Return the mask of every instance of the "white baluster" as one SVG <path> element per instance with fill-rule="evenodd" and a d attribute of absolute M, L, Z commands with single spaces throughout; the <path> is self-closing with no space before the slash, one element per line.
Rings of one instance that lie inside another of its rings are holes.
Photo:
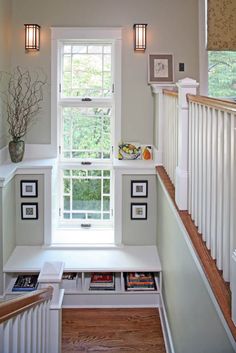
<path fill-rule="evenodd" d="M 9 319 L 5 324 L 4 322 L 3 329 L 3 352 L 6 353 L 12 353 L 12 319 Z"/>
<path fill-rule="evenodd" d="M 0 353 L 4 353 L 3 350 L 3 338 L 4 340 L 3 335 L 4 331 L 3 328 L 4 324 L 2 322 L 0 325 Z"/>
<path fill-rule="evenodd" d="M 202 233 L 202 212 L 203 206 L 202 202 L 203 196 L 203 109 L 202 105 L 199 105 L 199 145 L 198 164 L 198 178 L 199 182 L 198 197 L 198 229 L 199 233 Z"/>
<path fill-rule="evenodd" d="M 206 195 L 207 199 L 206 208 L 206 217 L 207 221 L 206 234 L 206 245 L 209 250 L 210 248 L 210 236 L 211 230 L 210 232 L 211 220 L 211 184 L 212 176 L 211 178 L 212 168 L 212 164 L 211 166 L 212 160 L 212 152 L 211 148 L 212 146 L 211 142 L 212 138 L 212 113 L 211 108 L 208 107 L 207 110 L 207 191 Z"/>
<path fill-rule="evenodd" d="M 20 315 L 17 315 L 12 321 L 12 331 L 11 335 L 12 343 L 12 353 L 19 353 L 20 338 L 20 334 L 19 330 L 20 326 Z"/>
<path fill-rule="evenodd" d="M 232 258 L 232 280 L 231 284 L 232 292 L 232 319 L 235 325 L 236 325 L 236 249 L 233 253 Z"/>
<path fill-rule="evenodd" d="M 195 106 L 196 111 L 195 112 L 195 154 L 194 159 L 195 163 L 194 164 L 195 176 L 194 195 L 194 222 L 197 227 L 199 223 L 198 216 L 198 209 L 199 189 L 199 163 L 198 165 L 199 159 L 199 106 L 197 103 Z"/>
<path fill-rule="evenodd" d="M 230 212 L 229 208 L 230 204 L 229 198 L 230 199 L 229 187 L 230 183 L 230 139 L 231 134 L 230 133 L 230 122 L 229 117 L 227 111 L 224 114 L 224 175 L 223 198 L 223 277 L 225 281 L 229 281 L 230 277 L 230 271 L 229 267 L 230 261 L 229 257 L 230 251 L 230 241 L 229 234 L 230 226 L 230 220 L 229 216 Z"/>
<path fill-rule="evenodd" d="M 27 311 L 26 311 L 22 313 L 20 317 L 20 325 L 19 329 L 20 340 L 18 353 L 25 353 L 26 349 L 26 345 L 27 339 L 26 340 L 27 332 L 26 328 L 27 316 Z"/>
<path fill-rule="evenodd" d="M 196 105 L 197 104 L 193 103 L 193 110 L 192 129 L 192 217 L 193 221 L 195 218 L 195 193 L 196 175 L 195 161 L 196 141 L 196 137 L 195 133 L 196 125 Z"/>
<path fill-rule="evenodd" d="M 218 150 L 217 174 L 217 198 L 216 202 L 217 208 L 217 222 L 216 226 L 217 250 L 216 261 L 218 269 L 222 270 L 223 266 L 222 258 L 223 244 L 223 237 L 222 239 L 223 233 L 223 186 L 224 182 L 223 175 L 223 152 L 224 146 L 223 123 L 223 118 L 224 120 L 223 112 L 220 111 L 218 115 L 218 132 L 217 136 Z"/>
<path fill-rule="evenodd" d="M 230 126 L 231 131 L 231 151 L 230 168 L 231 172 L 230 179 L 230 229 L 230 254 L 236 247 L 236 221 L 235 217 L 236 205 L 236 188 L 235 184 L 236 176 L 236 155 L 235 151 L 236 135 L 236 114 L 231 113 L 231 128 Z M 232 274 L 232 263 L 231 261 L 230 272 L 230 281 L 232 287 L 232 283 L 235 279 Z"/>
<path fill-rule="evenodd" d="M 217 155 L 218 151 L 217 136 L 217 125 L 218 113 L 219 112 L 214 109 L 212 109 L 212 172 L 211 193 L 211 220 L 210 235 L 211 241 L 210 239 L 211 247 L 211 255 L 214 260 L 216 257 L 216 209 L 217 205 L 216 204 L 217 200 L 216 196 L 217 192 Z"/>
<path fill-rule="evenodd" d="M 33 334 L 32 324 L 33 314 L 33 309 L 31 309 L 27 312 L 26 319 L 26 353 L 30 353 L 32 352 Z"/>
<path fill-rule="evenodd" d="M 206 215 L 207 215 L 206 209 L 207 201 L 206 195 L 207 191 L 207 167 L 208 169 L 207 162 L 207 119 L 208 119 L 206 106 L 203 106 L 203 156 L 203 176 L 202 183 L 203 187 L 202 192 L 202 238 L 205 242 L 206 241 L 206 237 L 207 219 Z"/>
<path fill-rule="evenodd" d="M 189 169 L 188 190 L 188 211 L 191 215 L 192 211 L 192 105 L 193 107 L 192 103 L 189 103 L 189 139 L 188 143 L 189 149 L 188 163 Z"/>

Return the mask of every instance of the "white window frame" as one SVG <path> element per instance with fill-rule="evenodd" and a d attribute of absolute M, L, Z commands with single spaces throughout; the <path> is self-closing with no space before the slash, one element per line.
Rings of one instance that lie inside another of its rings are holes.
<path fill-rule="evenodd" d="M 60 110 L 59 101 L 61 74 L 58 69 L 60 57 L 60 46 L 63 41 L 75 41 L 81 40 L 109 42 L 113 42 L 113 46 L 115 61 L 111 64 L 113 65 L 114 79 L 114 91 L 113 98 L 115 102 L 113 116 L 114 114 L 112 132 L 113 140 L 112 142 L 114 147 L 113 152 L 116 156 L 118 152 L 118 144 L 121 139 L 121 49 L 122 29 L 118 27 L 100 28 L 91 27 L 91 28 L 84 27 L 70 28 L 53 27 L 51 30 L 52 39 L 51 72 L 51 88 L 52 92 L 51 99 L 51 114 L 52 118 L 51 123 L 51 127 L 52 143 L 54 147 L 58 151 L 57 156 L 59 156 L 60 136 L 59 138 L 60 128 Z M 114 216 L 115 244 L 121 244 L 121 218 L 116 206 L 119 202 L 115 201 L 114 210 Z M 114 188 L 113 193 L 117 195 L 117 189 L 120 189 L 120 185 L 117 184 L 117 179 L 115 170 L 113 169 Z M 59 197 L 56 197 L 55 204 L 55 210 L 59 208 Z M 56 229 L 58 226 L 58 222 L 55 222 Z"/>

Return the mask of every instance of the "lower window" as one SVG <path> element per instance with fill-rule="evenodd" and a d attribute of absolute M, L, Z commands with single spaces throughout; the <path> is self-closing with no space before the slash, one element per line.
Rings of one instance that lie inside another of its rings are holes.
<path fill-rule="evenodd" d="M 100 227 L 110 228 L 113 226 L 112 203 L 111 191 L 112 187 L 112 171 L 109 169 L 63 169 L 61 173 L 61 184 L 62 190 L 61 195 L 62 195 L 60 211 L 60 225 L 68 227 L 79 227 L 83 228 Z"/>

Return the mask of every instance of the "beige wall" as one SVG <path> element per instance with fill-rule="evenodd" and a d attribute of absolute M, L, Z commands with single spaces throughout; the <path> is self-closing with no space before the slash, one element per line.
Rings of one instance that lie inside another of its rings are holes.
<path fill-rule="evenodd" d="M 231 345 L 225 330 L 213 304 L 202 277 L 186 242 L 184 235 L 184 230 L 180 226 L 159 181 L 157 183 L 157 244 L 158 250 L 161 260 L 163 272 L 163 295 L 166 307 L 175 350 L 176 353 L 233 353 L 233 349 Z"/>
<path fill-rule="evenodd" d="M 16 217 L 15 215 L 16 233 L 16 245 L 42 245 L 44 240 L 44 193 L 44 179 L 43 175 L 15 175 L 15 209 Z M 21 198 L 20 183 L 21 180 L 38 180 L 38 198 Z M 38 220 L 21 220 L 21 203 L 38 203 Z"/>
<path fill-rule="evenodd" d="M 10 67 L 10 45 L 11 23 L 11 0 L 0 0 L 0 71 L 9 71 Z M 2 102 L 0 101 L 0 149 L 7 144 L 6 124 L 6 116 Z M 0 81 L 0 90 L 3 91 L 5 86 L 5 82 L 2 78 Z"/>
<path fill-rule="evenodd" d="M 101 0 L 49 0 L 13 0 L 13 41 L 12 62 L 13 66 L 20 65 L 32 68 L 43 68 L 48 76 L 49 86 L 45 95 L 44 105 L 41 113 L 40 120 L 32 129 L 27 138 L 28 143 L 50 143 L 50 26 L 123 26 L 122 67 L 122 139 L 132 141 L 139 141 L 143 143 L 152 143 L 153 129 L 153 101 L 150 88 L 147 84 L 147 64 L 148 52 L 155 53 L 173 53 L 175 62 L 175 80 L 186 76 L 198 79 L 198 47 L 197 0 Z M 41 49 L 39 53 L 25 54 L 24 49 L 24 24 L 28 23 L 36 23 L 42 26 Z M 139 22 L 148 23 L 148 46 L 146 54 L 133 52 L 133 39 L 132 30 L 133 24 Z M 184 62 L 187 70 L 183 73 L 178 73 L 177 68 L 179 62 Z"/>
<path fill-rule="evenodd" d="M 122 207 L 122 243 L 126 245 L 156 245 L 156 235 L 157 231 L 156 224 L 156 175 L 125 175 L 122 179 L 122 195 L 123 200 Z M 131 198 L 131 180 L 148 180 L 148 198 Z M 147 220 L 131 220 L 131 203 L 147 203 Z"/>

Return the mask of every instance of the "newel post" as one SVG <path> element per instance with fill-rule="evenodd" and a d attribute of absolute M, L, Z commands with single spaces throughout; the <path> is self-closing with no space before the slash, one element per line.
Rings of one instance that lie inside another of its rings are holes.
<path fill-rule="evenodd" d="M 194 80 L 189 78 L 184 78 L 186 79 L 179 80 L 177 84 L 179 94 L 178 95 L 178 162 L 176 170 L 175 200 L 177 205 L 180 210 L 187 210 L 188 194 L 188 153 L 189 145 L 188 147 L 189 131 L 189 108 L 187 100 L 187 94 L 196 94 L 196 90 L 199 84 Z"/>

